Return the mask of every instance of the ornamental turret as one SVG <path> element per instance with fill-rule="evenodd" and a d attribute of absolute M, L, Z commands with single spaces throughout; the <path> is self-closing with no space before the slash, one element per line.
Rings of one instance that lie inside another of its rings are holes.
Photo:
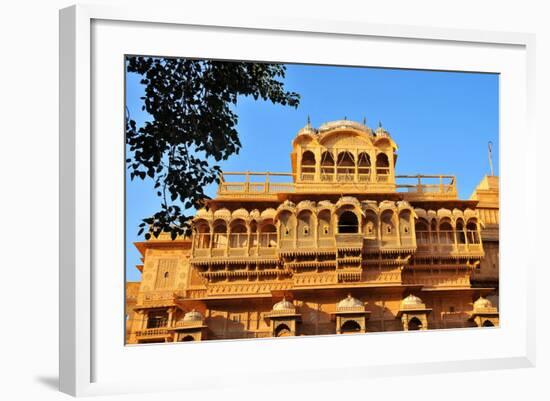
<path fill-rule="evenodd" d="M 381 126 L 374 132 L 367 125 L 345 119 L 324 123 L 317 129 L 313 128 L 308 120 L 307 125 L 298 132 L 293 142 L 293 150 L 291 154 L 293 173 L 297 191 L 302 192 L 314 191 L 325 192 L 333 191 L 338 188 L 342 191 L 349 192 L 395 192 L 395 167 L 397 146 L 387 131 Z"/>

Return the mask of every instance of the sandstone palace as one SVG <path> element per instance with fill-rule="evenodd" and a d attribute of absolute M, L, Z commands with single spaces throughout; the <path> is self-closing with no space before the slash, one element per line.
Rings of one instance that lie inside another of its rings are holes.
<path fill-rule="evenodd" d="M 360 123 L 343 120 L 323 124 L 317 129 L 308 124 L 298 132 L 292 143 L 291 161 L 292 173 L 259 172 L 223 173 L 215 199 L 208 200 L 192 221 L 192 237 L 172 240 L 163 236 L 135 244 L 142 255 L 142 282 L 128 282 L 126 290 L 127 340 L 128 344 L 378 332 L 498 326 L 499 216 L 498 176 L 484 176 L 468 201 L 458 198 L 455 177 L 443 175 L 396 175 L 397 145 L 381 125 L 375 131 Z"/>

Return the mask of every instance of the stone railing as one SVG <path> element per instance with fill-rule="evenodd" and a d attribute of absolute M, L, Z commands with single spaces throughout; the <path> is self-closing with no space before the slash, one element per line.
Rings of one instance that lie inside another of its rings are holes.
<path fill-rule="evenodd" d="M 281 309 L 273 310 L 265 314 L 266 317 L 279 316 L 292 315 L 296 313 L 296 310 L 293 308 L 290 308 L 286 309 Z"/>
<path fill-rule="evenodd" d="M 150 337 L 165 336 L 170 334 L 170 331 L 166 328 L 153 328 L 149 329 L 139 330 L 135 332 L 136 336 L 141 337 Z"/>
<path fill-rule="evenodd" d="M 498 311 L 496 307 L 476 307 L 474 306 L 473 312 L 479 314 L 485 314 L 492 313 L 490 314 L 498 313 Z"/>
<path fill-rule="evenodd" d="M 346 248 L 362 248 L 363 244 L 363 234 L 336 234 L 335 236 L 336 246 Z"/>
<path fill-rule="evenodd" d="M 449 230 L 430 232 L 428 231 L 416 230 L 417 254 L 435 254 L 466 255 L 481 256 L 483 253 L 483 247 L 478 232 L 473 230 L 468 230 L 464 232 L 460 232 Z M 456 241 L 461 236 L 458 234 L 463 234 L 464 243 Z"/>
<path fill-rule="evenodd" d="M 353 306 L 351 307 L 336 307 L 336 312 L 339 313 L 348 313 L 361 312 L 365 312 L 365 307 L 363 306 Z"/>

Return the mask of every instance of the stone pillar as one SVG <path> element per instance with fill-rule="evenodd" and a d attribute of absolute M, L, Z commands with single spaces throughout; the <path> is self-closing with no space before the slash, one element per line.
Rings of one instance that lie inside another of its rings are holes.
<path fill-rule="evenodd" d="M 173 320 L 174 310 L 171 306 L 169 309 L 168 307 L 168 316 L 167 327 L 172 327 L 173 325 Z"/>
<path fill-rule="evenodd" d="M 402 246 L 401 237 L 400 227 L 400 223 L 399 210 L 394 208 L 393 213 L 395 217 L 395 224 L 397 235 L 397 242 L 399 246 Z"/>
<path fill-rule="evenodd" d="M 229 254 L 229 249 L 231 240 L 231 236 L 230 222 L 226 222 L 226 243 L 225 256 L 228 256 Z"/>
<path fill-rule="evenodd" d="M 303 152 L 301 146 L 298 146 L 297 151 L 297 167 L 296 165 L 297 173 L 297 182 L 302 182 L 302 158 L 302 154 Z"/>
<path fill-rule="evenodd" d="M 354 149 L 354 154 L 353 152 L 355 166 L 354 171 L 354 181 L 357 183 L 359 181 L 358 178 L 358 149 Z"/>
<path fill-rule="evenodd" d="M 321 151 L 320 147 L 317 147 L 313 150 L 315 150 L 314 155 L 315 153 L 315 174 L 314 178 L 315 182 L 320 182 L 320 178 L 321 174 L 320 175 L 321 167 Z"/>

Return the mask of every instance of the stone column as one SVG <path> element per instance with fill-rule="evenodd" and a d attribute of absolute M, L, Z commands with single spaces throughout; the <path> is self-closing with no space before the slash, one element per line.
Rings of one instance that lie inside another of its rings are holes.
<path fill-rule="evenodd" d="M 174 310 L 171 306 L 169 309 L 168 307 L 168 316 L 167 327 L 172 327 L 173 325 L 173 318 Z"/>

